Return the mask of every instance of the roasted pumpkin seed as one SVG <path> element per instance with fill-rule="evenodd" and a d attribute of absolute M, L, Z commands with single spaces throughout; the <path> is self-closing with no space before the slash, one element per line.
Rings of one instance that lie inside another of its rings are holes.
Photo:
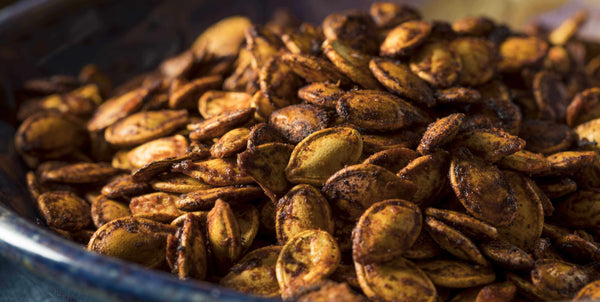
<path fill-rule="evenodd" d="M 417 265 L 431 280 L 435 285 L 451 288 L 468 288 L 491 283 L 495 281 L 496 276 L 491 267 L 476 265 L 454 260 L 443 260 L 426 260 L 418 263 Z"/>
<path fill-rule="evenodd" d="M 257 249 L 247 254 L 236 264 L 230 269 L 229 273 L 222 278 L 219 283 L 223 286 L 234 289 L 241 292 L 266 297 L 275 297 L 281 294 L 279 285 L 275 277 L 276 273 L 276 263 L 282 247 L 280 246 L 269 246 Z"/>
<path fill-rule="evenodd" d="M 171 267 L 173 273 L 177 274 L 179 278 L 184 280 L 190 278 L 202 280 L 206 277 L 208 257 L 208 253 L 206 249 L 206 241 L 204 233 L 201 228 L 202 223 L 199 218 L 193 214 L 186 214 L 182 227 L 177 231 L 175 235 L 169 234 L 168 237 L 176 237 L 172 239 L 168 238 L 166 247 L 167 253 L 171 250 L 174 254 L 174 258 Z"/>
<path fill-rule="evenodd" d="M 331 202 L 332 206 L 346 215 L 345 217 L 351 220 L 355 220 L 359 218 L 365 210 L 378 201 L 389 199 L 398 199 L 411 200 L 416 190 L 415 185 L 398 177 L 393 173 L 385 169 L 378 166 L 367 164 L 360 164 L 347 167 L 338 171 L 327 180 L 322 189 L 326 197 Z"/>
<path fill-rule="evenodd" d="M 467 149 L 459 149 L 453 157 L 451 162 L 449 176 L 452 187 L 457 197 L 469 213 L 475 217 L 489 223 L 493 226 L 504 226 L 508 225 L 515 219 L 517 204 L 514 193 L 509 184 L 498 168 L 473 155 Z"/>
<path fill-rule="evenodd" d="M 208 241 L 216 267 L 218 273 L 225 274 L 229 269 L 238 259 L 241 255 L 242 250 L 241 235 L 240 229 L 237 221 L 228 203 L 221 200 L 217 199 L 214 206 L 207 215 L 208 237 Z"/>
<path fill-rule="evenodd" d="M 432 85 L 439 88 L 446 88 L 455 83 L 458 79 L 462 69 L 462 64 L 459 56 L 447 43 L 441 42 L 434 42 L 425 45 L 417 51 L 415 55 L 411 57 L 409 66 L 414 73 L 422 79 Z"/>
<path fill-rule="evenodd" d="M 443 249 L 460 259 L 475 263 L 484 266 L 488 265 L 487 260 L 483 256 L 477 247 L 471 240 L 461 233 L 442 222 L 432 217 L 425 217 L 425 223 L 426 229 L 433 240 L 437 242 L 440 246 Z"/>
<path fill-rule="evenodd" d="M 340 127 L 338 128 L 329 128 L 315 132 L 310 135 L 297 144 L 292 153 L 288 164 L 285 171 L 288 180 L 293 183 L 303 183 L 321 186 L 331 175 L 345 166 L 356 163 L 362 153 L 362 139 L 360 134 L 356 130 L 351 128 Z"/>
<path fill-rule="evenodd" d="M 90 240 L 88 246 L 88 250 L 104 255 L 110 256 L 142 265 L 149 268 L 159 267 L 165 261 L 167 236 L 175 232 L 176 227 L 146 219 L 133 217 L 124 217 L 112 220 L 101 227 L 96 231 Z"/>
<path fill-rule="evenodd" d="M 413 74 L 408 66 L 399 62 L 387 59 L 379 58 L 373 58 L 369 63 L 369 68 L 378 81 L 390 91 L 399 95 L 426 105 L 430 107 L 435 105 L 435 100 L 433 97 L 433 93 L 427 84 L 417 76 Z"/>
<path fill-rule="evenodd" d="M 188 114 L 186 110 L 163 110 L 161 111 L 152 111 L 137 113 L 120 120 L 106 129 L 105 134 L 105 140 L 113 145 L 121 148 L 133 146 L 150 141 L 171 133 L 186 123 Z"/>
<path fill-rule="evenodd" d="M 105 195 L 100 195 L 94 199 L 91 204 L 91 216 L 95 226 L 99 228 L 103 225 L 115 219 L 123 217 L 130 216 L 131 212 L 128 207 L 124 204 L 114 200 L 108 199 Z"/>
<path fill-rule="evenodd" d="M 357 224 L 352 236 L 353 246 L 353 258 L 355 262 L 362 264 L 379 263 L 389 261 L 403 254 L 417 239 L 421 231 L 422 221 L 422 217 L 420 209 L 414 204 L 405 200 L 393 199 L 379 202 L 374 204 L 364 212 Z"/>
<path fill-rule="evenodd" d="M 400 98 L 386 92 L 370 90 L 357 90 L 348 93 L 341 97 L 338 102 L 336 108 L 338 115 L 353 124 L 366 129 L 389 130 L 395 130 L 409 126 L 415 123 L 421 123 L 426 121 L 420 110 Z"/>
<path fill-rule="evenodd" d="M 422 270 L 412 262 L 401 257 L 397 257 L 393 260 L 385 263 L 375 263 L 363 265 L 355 263 L 356 272 L 360 286 L 367 297 L 373 300 L 382 301 L 424 301 L 431 302 L 436 301 L 437 293 L 436 288 L 432 282 Z"/>
<path fill-rule="evenodd" d="M 341 260 L 341 253 L 335 240 L 328 232 L 321 230 L 307 230 L 297 234 L 288 240 L 286 244 L 283 246 L 276 263 L 276 275 L 283 297 L 292 296 L 299 288 L 312 285 L 327 277 L 335 271 Z"/>
<path fill-rule="evenodd" d="M 210 119 L 230 111 L 240 110 L 251 107 L 251 95 L 241 92 L 228 92 L 211 90 L 202 94 L 198 101 L 198 106 L 200 114 L 206 119 Z"/>
<path fill-rule="evenodd" d="M 90 211 L 90 207 L 88 203 L 71 192 L 65 191 L 52 191 L 41 194 L 37 199 L 37 204 L 42 215 L 48 226 L 67 231 L 75 231 L 83 229 L 90 225 L 92 221 Z"/>

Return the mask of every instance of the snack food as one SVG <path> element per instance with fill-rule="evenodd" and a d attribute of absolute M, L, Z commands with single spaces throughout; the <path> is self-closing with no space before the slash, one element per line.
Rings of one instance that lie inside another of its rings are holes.
<path fill-rule="evenodd" d="M 599 59 L 580 58 L 585 44 L 573 37 L 585 16 L 579 13 L 553 32 L 530 35 L 514 32 L 486 18 L 463 18 L 452 23 L 423 21 L 415 9 L 391 3 L 374 3 L 369 12 L 353 10 L 330 14 L 319 27 L 282 18 L 261 27 L 240 16 L 227 18 L 207 29 L 188 50 L 164 61 L 156 70 L 113 89 L 98 69 L 87 65 L 77 79 L 57 76 L 25 82 L 24 90 L 39 97 L 24 100 L 17 118 L 23 120 L 14 140 L 18 150 L 32 170 L 26 180 L 47 226 L 62 236 L 87 244 L 89 250 L 171 273 L 182 279 L 211 281 L 249 294 L 295 300 L 400 301 L 550 299 L 597 297 L 600 274 L 600 156 L 600 106 L 595 65 Z"/>

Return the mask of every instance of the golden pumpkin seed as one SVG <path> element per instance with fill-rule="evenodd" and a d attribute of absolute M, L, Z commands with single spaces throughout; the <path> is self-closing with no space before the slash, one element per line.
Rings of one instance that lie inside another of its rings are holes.
<path fill-rule="evenodd" d="M 106 129 L 105 136 L 106 141 L 115 146 L 121 148 L 135 146 L 161 137 L 171 133 L 186 123 L 188 114 L 186 110 L 162 110 L 160 111 L 150 111 L 137 113 L 120 120 Z"/>
<path fill-rule="evenodd" d="M 338 100 L 345 92 L 337 84 L 327 83 L 321 83 L 317 82 L 309 85 L 305 86 L 298 90 L 298 97 L 307 103 L 315 105 L 332 109 L 335 109 Z"/>
<path fill-rule="evenodd" d="M 205 52 L 217 58 L 235 56 L 240 49 L 245 38 L 245 31 L 252 25 L 248 18 L 241 16 L 231 16 L 220 21 L 214 24 L 197 37 L 191 48 L 195 56 L 200 57 L 199 54 Z"/>
<path fill-rule="evenodd" d="M 246 128 L 236 128 L 224 134 L 215 144 L 211 146 L 210 150 L 212 157 L 217 157 L 224 158 L 232 156 L 239 152 L 243 151 L 246 147 L 248 143 L 248 139 L 250 132 L 250 130 Z"/>
<path fill-rule="evenodd" d="M 110 177 L 120 172 L 107 163 L 91 163 L 83 162 L 81 163 L 70 164 L 58 167 L 47 169 L 38 174 L 42 182 L 55 182 L 79 184 L 84 183 L 93 183 L 105 180 Z"/>
<path fill-rule="evenodd" d="M 369 73 L 368 65 L 370 58 L 368 55 L 361 53 L 340 41 L 339 40 L 324 40 L 322 47 L 324 53 L 335 66 L 350 79 L 366 89 L 378 89 L 380 86 L 375 78 Z"/>
<path fill-rule="evenodd" d="M 587 12 L 580 10 L 575 13 L 568 18 L 564 20 L 559 26 L 554 29 L 549 33 L 548 38 L 549 42 L 555 45 L 563 45 L 567 43 L 576 33 L 583 23 L 585 23 L 587 18 Z"/>
<path fill-rule="evenodd" d="M 281 60 L 284 64 L 288 65 L 295 74 L 304 79 L 307 83 L 320 82 L 329 82 L 334 83 L 338 82 L 348 84 L 349 80 L 330 62 L 320 58 L 308 55 L 292 54 L 285 54 L 281 56 Z"/>
<path fill-rule="evenodd" d="M 356 272 L 360 286 L 367 297 L 373 300 L 382 301 L 421 301 L 432 302 L 437 300 L 437 293 L 436 288 L 424 272 L 412 262 L 401 257 L 397 257 L 393 260 L 385 263 L 375 263 L 364 265 L 355 263 Z"/>
<path fill-rule="evenodd" d="M 413 20 L 402 23 L 390 31 L 381 45 L 380 50 L 380 55 L 384 56 L 397 57 L 405 56 L 411 53 L 416 48 L 422 44 L 426 39 L 431 31 L 432 27 L 430 23 L 418 20 Z"/>
<path fill-rule="evenodd" d="M 92 201 L 91 206 L 91 216 L 95 226 L 99 228 L 103 225 L 115 219 L 123 217 L 130 216 L 131 212 L 128 207 L 124 204 L 114 200 L 109 199 L 108 197 L 103 195 L 99 195 Z"/>
<path fill-rule="evenodd" d="M 570 103 L 567 108 L 566 117 L 567 124 L 572 127 L 582 124 L 600 117 L 600 88 L 595 87 L 583 91 L 577 94 Z"/>
<path fill-rule="evenodd" d="M 458 258 L 484 266 L 488 265 L 487 261 L 483 256 L 475 244 L 471 240 L 461 233 L 442 222 L 429 216 L 424 219 L 426 229 L 434 241 L 443 249 Z"/>
<path fill-rule="evenodd" d="M 294 148 L 292 145 L 277 143 L 266 143 L 258 146 L 252 149 L 243 152 L 238 155 L 238 165 L 243 173 L 247 174 L 262 187 L 265 192 L 274 202 L 284 193 L 289 189 L 290 184 L 286 178 L 285 167 L 287 166 Z"/>
<path fill-rule="evenodd" d="M 181 195 L 179 199 L 176 202 L 177 208 L 184 211 L 191 211 L 208 210 L 212 208 L 217 200 L 220 199 L 229 203 L 242 203 L 258 199 L 263 196 L 263 192 L 260 188 L 252 186 L 226 186 L 228 187 L 207 188 L 194 191 Z"/>
<path fill-rule="evenodd" d="M 462 68 L 460 57 L 447 43 L 441 42 L 434 42 L 425 45 L 418 50 L 415 55 L 411 57 L 409 66 L 414 73 L 422 79 L 435 87 L 444 88 L 448 87 L 457 81 L 461 72 Z"/>
<path fill-rule="evenodd" d="M 503 72 L 515 72 L 525 67 L 528 67 L 536 64 L 540 62 L 546 54 L 548 47 L 548 43 L 541 39 L 533 36 L 525 37 L 518 37 L 509 37 L 500 45 L 499 52 L 501 59 L 498 63 L 499 70 Z"/>
<path fill-rule="evenodd" d="M 241 255 L 242 249 L 240 228 L 232 210 L 229 204 L 217 198 L 214 208 L 208 214 L 207 218 L 208 232 L 208 241 L 218 273 L 225 274 L 228 270 L 238 259 Z"/>
<path fill-rule="evenodd" d="M 223 80 L 220 75 L 216 75 L 212 76 L 207 76 L 192 81 L 171 92 L 168 103 L 170 109 L 194 109 L 198 103 L 198 99 L 203 96 L 206 91 L 220 87 Z"/>
<path fill-rule="evenodd" d="M 510 270 L 527 270 L 533 268 L 534 264 L 534 258 L 529 254 L 523 250 L 505 241 L 490 241 L 479 244 L 479 247 L 483 254 L 490 260 L 503 268 Z"/>
<path fill-rule="evenodd" d="M 525 146 L 525 141 L 519 137 L 511 135 L 499 129 L 473 129 L 475 130 L 466 131 L 460 134 L 454 139 L 454 143 L 467 148 L 475 155 L 479 156 L 485 160 L 491 162 L 496 162 L 507 156 L 522 150 Z"/>
<path fill-rule="evenodd" d="M 336 108 L 338 115 L 345 119 L 345 120 L 362 128 L 368 129 L 385 130 L 396 130 L 417 123 L 421 123 L 427 120 L 420 111 L 409 103 L 391 94 L 382 91 L 366 90 L 357 90 L 348 93 L 341 97 L 338 102 Z"/>
<path fill-rule="evenodd" d="M 356 163 L 362 153 L 362 139 L 360 134 L 354 129 L 341 127 L 339 128 L 329 128 L 315 132 L 310 135 L 297 144 L 292 153 L 288 164 L 285 171 L 288 180 L 293 183 L 303 183 L 321 186 L 331 175 L 345 166 Z"/>
<path fill-rule="evenodd" d="M 276 273 L 276 263 L 282 247 L 280 246 L 269 246 L 257 249 L 247 254 L 241 259 L 230 269 L 229 273 L 222 278 L 219 282 L 220 285 L 245 293 L 266 297 L 275 297 L 281 294 L 279 285 L 274 277 Z"/>
<path fill-rule="evenodd" d="M 210 119 L 230 111 L 235 111 L 245 109 L 251 107 L 251 94 L 240 92 L 228 92 L 211 90 L 202 94 L 198 101 L 198 106 L 200 114 L 206 119 Z"/>
<path fill-rule="evenodd" d="M 158 267 L 165 262 L 167 236 L 175 232 L 177 228 L 147 219 L 132 217 L 124 217 L 112 220 L 101 227 L 96 231 L 90 240 L 88 246 L 88 250 L 104 255 L 117 258 L 142 265 L 149 268 Z"/>
<path fill-rule="evenodd" d="M 174 157 L 179 157 L 185 155 L 185 152 L 188 147 L 187 139 L 182 134 L 169 137 L 165 137 L 150 141 L 135 148 L 128 152 L 127 157 L 131 167 L 136 168 L 141 168 L 152 162 Z"/>
<path fill-rule="evenodd" d="M 541 260 L 536 262 L 535 266 L 531 272 L 532 282 L 536 287 L 546 295 L 556 300 L 572 298 L 575 294 L 587 284 L 593 280 L 591 274 L 583 268 L 573 264 L 557 260 Z"/>
<path fill-rule="evenodd" d="M 352 235 L 353 247 L 353 260 L 357 263 L 364 264 L 377 263 L 389 261 L 403 254 L 407 249 L 411 247 L 418 237 L 421 231 L 422 223 L 422 217 L 420 209 L 413 203 L 403 200 L 395 199 L 397 200 L 387 200 L 376 203 L 366 210 L 360 218 Z"/>
<path fill-rule="evenodd" d="M 39 158 L 58 158 L 72 153 L 87 142 L 87 135 L 81 122 L 76 118 L 52 111 L 50 112 L 41 112 L 28 117 L 19 127 L 15 135 L 15 148 L 23 155 Z"/>
<path fill-rule="evenodd" d="M 592 301 L 600 298 L 600 280 L 596 281 L 595 281 L 588 284 L 580 290 L 579 291 L 573 300 L 574 301 Z"/>
<path fill-rule="evenodd" d="M 461 113 L 456 113 L 440 119 L 439 119 L 428 126 L 416 150 L 423 155 L 433 153 L 435 149 L 444 145 L 453 140 L 458 132 L 465 117 L 465 115 Z"/>
<path fill-rule="evenodd" d="M 168 254 L 171 250 L 175 259 L 171 267 L 173 273 L 177 274 L 179 278 L 184 280 L 190 278 L 202 280 L 206 278 L 208 255 L 206 248 L 206 240 L 203 232 L 201 228 L 202 223 L 199 218 L 193 214 L 186 214 L 183 226 L 179 229 L 175 235 L 169 234 L 169 237 L 175 237 L 168 239 L 166 248 Z"/>
<path fill-rule="evenodd" d="M 289 106 L 276 110 L 270 115 L 269 124 L 275 128 L 279 132 L 284 135 L 285 138 L 292 143 L 297 144 L 309 135 L 315 132 L 326 128 L 329 119 L 327 110 L 308 104 L 298 104 Z"/>
<path fill-rule="evenodd" d="M 491 267 L 469 264 L 461 261 L 436 259 L 437 260 L 426 260 L 418 263 L 417 265 L 431 280 L 435 285 L 451 288 L 468 288 L 491 283 L 495 281 L 496 275 Z"/>
<path fill-rule="evenodd" d="M 205 120 L 201 122 L 187 125 L 187 129 L 191 131 L 189 137 L 193 140 L 199 141 L 218 137 L 235 128 L 249 121 L 253 117 L 255 110 L 254 108 L 246 108 L 233 111 L 228 111 Z"/>
<path fill-rule="evenodd" d="M 293 237 L 289 239 L 282 249 L 277 260 L 276 267 L 276 274 L 278 283 L 284 297 L 291 296 L 301 287 L 310 286 L 327 277 L 335 271 L 341 260 L 341 253 L 335 240 L 328 232 L 321 230 L 307 230 L 297 234 Z"/>
<path fill-rule="evenodd" d="M 253 183 L 253 179 L 241 171 L 237 166 L 235 158 L 227 158 L 223 159 L 219 158 L 215 158 L 197 162 L 183 162 L 173 166 L 173 171 L 180 172 L 203 182 L 210 185 L 217 186 L 228 186 L 242 184 L 248 184 Z"/>
<path fill-rule="evenodd" d="M 168 223 L 183 214 L 183 213 L 176 208 L 176 203 L 179 198 L 178 196 L 162 192 L 157 192 L 132 198 L 129 204 L 130 211 L 134 215 L 157 214 L 157 217 L 161 220 L 158 222 Z"/>
<path fill-rule="evenodd" d="M 550 171 L 550 163 L 547 158 L 540 154 L 531 152 L 526 150 L 521 150 L 506 156 L 501 159 L 498 163 L 498 165 L 505 168 L 509 168 L 515 170 L 529 174 L 536 174 L 538 175 L 546 173 Z"/>
<path fill-rule="evenodd" d="M 413 20 L 421 19 L 420 13 L 415 9 L 407 5 L 390 2 L 375 2 L 371 4 L 370 10 L 370 14 L 374 21 L 377 26 L 381 28 L 390 28 L 402 23 Z"/>
<path fill-rule="evenodd" d="M 148 97 L 150 90 L 143 88 L 138 88 L 117 97 L 112 98 L 100 105 L 93 117 L 88 121 L 87 128 L 90 131 L 99 131 L 104 129 L 121 119 L 133 113 L 139 109 L 144 101 Z"/>
<path fill-rule="evenodd" d="M 323 192 L 332 205 L 346 215 L 345 217 L 351 220 L 355 220 L 359 218 L 367 208 L 377 202 L 388 199 L 398 199 L 411 200 L 416 189 L 415 185 L 398 177 L 393 173 L 385 169 L 378 166 L 366 164 L 360 164 L 347 167 L 332 175 L 326 182 L 323 187 Z"/>
<path fill-rule="evenodd" d="M 513 191 L 516 202 L 516 212 L 514 220 L 510 224 L 503 226 L 498 226 L 497 228 L 501 238 L 506 240 L 518 247 L 526 251 L 531 251 L 535 242 L 541 235 L 544 222 L 544 213 L 540 198 L 533 188 L 534 184 L 532 180 L 527 177 L 515 172 L 507 171 L 503 171 L 506 180 Z"/>
<path fill-rule="evenodd" d="M 462 85 L 475 86 L 488 82 L 495 75 L 495 67 L 496 55 L 492 43 L 489 42 L 483 39 L 467 37 L 459 38 L 451 42 L 450 47 L 460 58 L 462 64 L 462 68 L 458 77 L 458 83 Z"/>
<path fill-rule="evenodd" d="M 42 216 L 48 225 L 48 226 L 67 231 L 75 231 L 83 229 L 90 225 L 92 221 L 90 213 L 90 207 L 88 203 L 71 192 L 65 191 L 52 191 L 41 194 L 37 199 L 37 203 Z"/>
<path fill-rule="evenodd" d="M 509 184 L 500 171 L 493 165 L 487 163 L 481 159 L 472 155 L 467 149 L 459 149 L 453 156 L 450 167 L 449 175 L 451 184 L 457 197 L 470 214 L 494 226 L 505 226 L 511 223 L 514 219 L 516 215 L 516 200 L 513 192 Z"/>
<path fill-rule="evenodd" d="M 447 172 L 449 164 L 448 154 L 444 151 L 422 156 L 417 158 L 412 161 L 405 167 L 397 173 L 400 178 L 414 184 L 418 188 L 413 196 L 412 201 L 421 206 L 429 205 L 436 202 L 439 197 L 447 191 Z"/>
<path fill-rule="evenodd" d="M 408 66 L 399 62 L 387 59 L 379 58 L 372 58 L 369 63 L 369 68 L 378 81 L 390 91 L 399 95 L 426 105 L 430 107 L 435 106 L 435 100 L 433 97 L 433 93 L 427 84 L 417 76 L 413 74 Z"/>

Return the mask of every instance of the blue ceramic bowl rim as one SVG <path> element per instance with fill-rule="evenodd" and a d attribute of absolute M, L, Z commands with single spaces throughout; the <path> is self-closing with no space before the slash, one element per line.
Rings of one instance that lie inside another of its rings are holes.
<path fill-rule="evenodd" d="M 163 301 L 276 301 L 278 299 L 269 299 L 252 296 L 233 291 L 208 282 L 190 281 L 182 281 L 164 272 L 152 271 L 141 266 L 93 253 L 46 230 L 19 216 L 0 204 L 0 253 L 24 265 L 29 269 L 49 278 L 90 290 L 102 296 L 128 300 Z"/>

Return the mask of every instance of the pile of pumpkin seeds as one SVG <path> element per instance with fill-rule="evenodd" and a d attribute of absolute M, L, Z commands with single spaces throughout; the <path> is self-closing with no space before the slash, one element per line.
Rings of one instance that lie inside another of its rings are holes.
<path fill-rule="evenodd" d="M 454 22 L 424 21 L 417 10 L 393 3 L 374 3 L 368 12 L 351 10 L 331 14 L 319 25 L 303 23 L 284 11 L 263 26 L 238 15 L 224 19 L 203 32 L 188 50 L 164 61 L 157 69 L 112 89 L 111 81 L 93 65 L 85 66 L 77 77 L 61 75 L 27 81 L 22 87 L 28 97 L 17 112 L 21 123 L 15 138 L 15 146 L 32 170 L 26 175 L 29 188 L 48 227 L 60 235 L 86 245 L 90 251 L 128 261 L 153 269 L 167 271 L 190 282 L 207 281 L 253 295 L 303 301 L 522 301 L 600 298 L 600 93 L 600 56 L 595 57 L 575 34 L 587 17 L 577 12 L 554 30 L 532 27 L 520 33 L 484 17 L 467 17 Z"/>

